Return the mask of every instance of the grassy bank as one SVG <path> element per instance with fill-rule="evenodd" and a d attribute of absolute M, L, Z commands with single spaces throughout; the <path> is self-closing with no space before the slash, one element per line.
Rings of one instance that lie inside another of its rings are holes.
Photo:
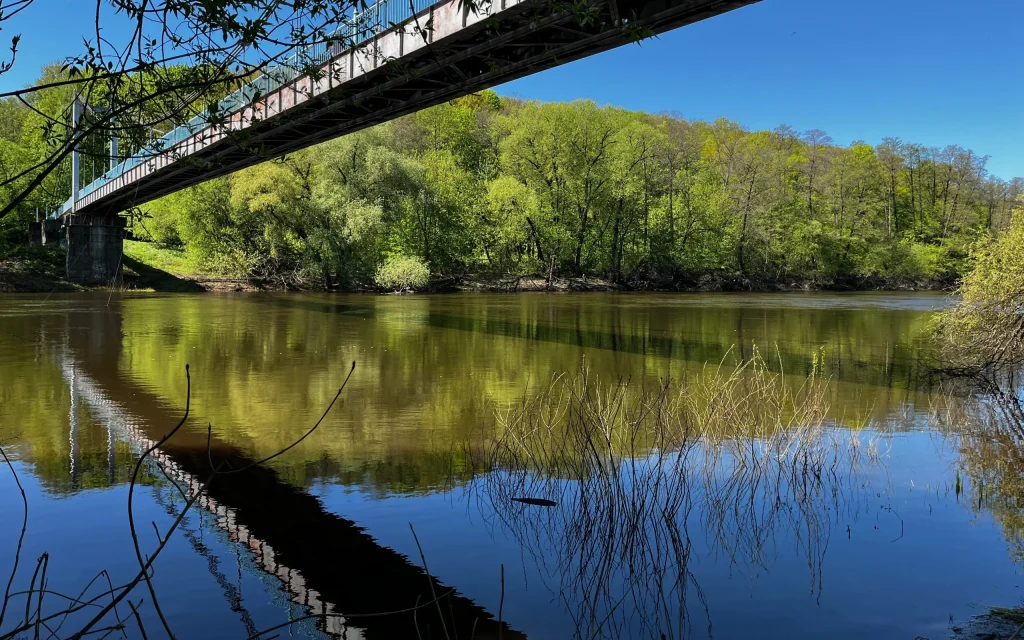
<path fill-rule="evenodd" d="M 226 277 L 195 268 L 180 249 L 163 247 L 154 243 L 124 240 L 124 287 L 129 289 L 162 291 L 251 290 L 257 287 L 245 279 Z"/>
<path fill-rule="evenodd" d="M 149 291 L 169 291 L 240 290 L 253 289 L 253 285 L 242 279 L 228 278 L 191 268 L 182 251 L 162 247 L 149 243 L 126 240 L 124 244 L 123 281 L 115 286 L 119 289 Z M 61 247 L 44 247 L 19 244 L 0 248 L 0 293 L 40 293 L 82 291 L 92 289 L 106 289 L 110 287 L 85 287 L 66 281 L 66 250 Z"/>

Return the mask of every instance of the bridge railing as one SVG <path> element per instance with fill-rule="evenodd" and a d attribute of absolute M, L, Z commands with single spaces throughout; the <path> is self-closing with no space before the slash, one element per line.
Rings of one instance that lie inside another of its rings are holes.
<path fill-rule="evenodd" d="M 428 9 L 437 0 L 379 0 L 361 12 L 354 12 L 350 19 L 323 40 L 303 48 L 277 64 L 269 65 L 265 71 L 218 102 L 215 110 L 207 110 L 162 136 L 122 161 L 101 176 L 79 190 L 80 200 L 151 158 L 173 148 L 209 126 L 214 111 L 219 117 L 236 113 L 257 99 L 275 91 L 305 75 L 304 69 L 313 66 L 322 66 L 348 48 L 358 46 L 370 40 L 382 31 L 410 20 L 416 15 Z M 58 215 L 71 210 L 73 203 L 70 197 L 56 214 Z"/>

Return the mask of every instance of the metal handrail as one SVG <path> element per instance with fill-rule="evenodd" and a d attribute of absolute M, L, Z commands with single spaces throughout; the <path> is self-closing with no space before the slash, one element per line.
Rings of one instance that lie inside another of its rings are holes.
<path fill-rule="evenodd" d="M 323 41 L 312 44 L 286 58 L 283 63 L 268 66 L 267 70 L 218 102 L 216 109 L 217 114 L 233 115 L 256 100 L 302 77 L 301 68 L 310 65 L 323 65 L 340 54 L 341 50 L 334 43 L 327 45 L 335 38 L 349 38 L 355 47 L 370 40 L 386 28 L 402 24 L 430 7 L 435 0 L 379 0 L 361 12 L 354 12 L 351 19 L 333 32 Z M 210 124 L 209 117 L 211 112 L 207 110 L 152 142 L 79 190 L 79 200 L 89 195 L 154 156 L 173 148 Z M 70 198 L 60 209 L 59 214 L 70 210 L 73 204 Z"/>

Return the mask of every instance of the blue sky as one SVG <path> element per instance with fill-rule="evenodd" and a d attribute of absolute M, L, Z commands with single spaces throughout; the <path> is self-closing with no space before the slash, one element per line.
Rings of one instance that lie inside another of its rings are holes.
<path fill-rule="evenodd" d="M 822 129 L 843 145 L 859 139 L 874 144 L 887 135 L 931 146 L 960 145 L 990 156 L 989 171 L 1004 178 L 1024 175 L 1024 0 L 765 0 L 760 3 L 661 35 L 658 39 L 609 52 L 504 85 L 501 91 L 539 100 L 567 100 L 586 97 L 601 103 L 654 112 L 677 111 L 687 118 L 712 120 L 723 115 L 753 129 L 773 128 L 785 122 L 798 130 Z"/>
<path fill-rule="evenodd" d="M 675 111 L 690 119 L 713 119 L 722 115 L 753 129 L 772 128 L 784 123 L 799 130 L 822 129 L 843 145 L 859 139 L 874 144 L 887 135 L 931 146 L 960 145 L 990 157 L 989 171 L 1006 179 L 1024 174 L 1024 0 L 765 0 L 760 3 L 634 45 L 630 45 L 498 87 L 500 93 L 541 100 L 593 99 L 597 102 L 652 112 Z M 25 37 L 14 74 L 0 77 L 0 88 L 29 83 L 41 64 L 78 52 L 91 24 L 87 3 L 80 0 L 36 0 L 36 4 L 0 34 L 4 41 L 18 31 Z"/>

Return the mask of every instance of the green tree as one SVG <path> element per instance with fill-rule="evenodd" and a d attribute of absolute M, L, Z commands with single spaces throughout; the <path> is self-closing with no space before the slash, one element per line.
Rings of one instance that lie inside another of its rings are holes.
<path fill-rule="evenodd" d="M 1001 180 L 987 174 L 985 157 L 956 145 L 934 150 L 888 137 L 875 147 L 859 142 L 840 147 L 819 131 L 800 133 L 785 125 L 771 131 L 751 131 L 732 121 L 688 122 L 675 115 L 655 116 L 583 102 L 561 103 L 524 102 L 483 91 L 255 167 L 147 205 L 132 221 L 136 236 L 181 248 L 197 269 L 251 277 L 281 286 L 370 286 L 388 256 L 416 256 L 435 274 L 450 276 L 597 276 L 636 287 L 684 286 L 754 288 L 796 284 L 814 286 L 950 286 L 971 269 L 973 248 L 1007 232 L 1012 206 L 1024 192 L 1024 179 Z M 68 71 L 47 66 L 26 105 L 15 99 L 0 101 L 0 175 L 7 176 L 0 198 L 16 199 L 18 190 L 35 179 L 32 166 L 52 153 L 49 134 L 73 89 L 51 86 Z M 46 175 L 30 200 L 21 200 L 0 224 L 8 243 L 21 240 L 36 203 L 50 207 L 66 198 L 69 178 L 57 170 Z M 133 77 L 151 92 L 188 78 L 193 69 L 169 67 Z M 129 128 L 136 138 L 150 135 L 140 124 L 173 105 L 170 97 L 154 100 Z M 90 149 L 101 172 L 108 152 L 99 139 Z M 124 101 L 131 93 L 126 87 L 96 87 Z M 153 125 L 156 133 L 173 124 L 173 118 Z"/>
<path fill-rule="evenodd" d="M 972 373 L 997 374 L 1004 372 L 1016 372 L 1024 362 L 1024 250 L 1024 208 L 1019 208 L 1014 212 L 1010 228 L 996 241 L 977 249 L 974 269 L 966 276 L 959 290 L 961 301 L 952 309 L 942 314 L 938 326 L 939 336 L 943 345 L 942 354 L 955 368 Z M 1011 387 L 1010 392 L 1020 392 L 1015 388 Z"/>

